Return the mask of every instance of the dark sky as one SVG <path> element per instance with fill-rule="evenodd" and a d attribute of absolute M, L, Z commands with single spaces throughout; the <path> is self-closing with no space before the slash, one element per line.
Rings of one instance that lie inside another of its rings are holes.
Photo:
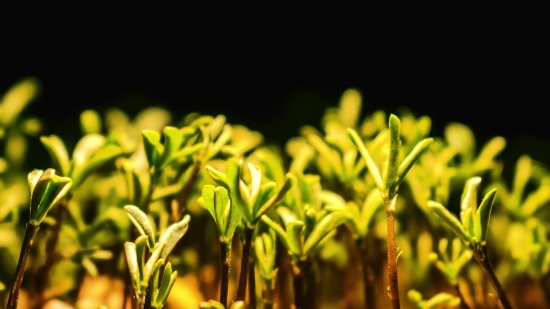
<path fill-rule="evenodd" d="M 415 112 L 433 117 L 435 135 L 441 135 L 444 124 L 450 121 L 460 121 L 472 126 L 482 140 L 498 134 L 508 137 L 513 149 L 530 138 L 549 140 L 547 111 L 550 100 L 548 6 L 546 1 L 522 1 L 515 4 L 487 3 L 464 4 L 458 1 L 355 1 L 322 1 L 300 4 L 296 1 L 183 1 L 167 3 L 113 1 L 103 5 L 73 1 L 60 5 L 43 2 L 1 1 L 0 6 L 0 85 L 4 90 L 23 76 L 37 76 L 43 83 L 42 96 L 28 111 L 45 118 L 51 132 L 66 130 L 76 123 L 78 112 L 86 108 L 102 110 L 113 103 L 134 114 L 145 105 L 158 104 L 170 108 L 177 116 L 192 111 L 227 114 L 230 122 L 243 123 L 262 131 L 272 140 L 283 141 L 294 135 L 301 124 L 317 125 L 325 107 L 337 104 L 340 94 L 349 87 L 356 87 L 364 93 L 366 113 L 381 108 L 391 112 L 404 104 Z M 60 116 L 61 106 L 67 106 Z"/>

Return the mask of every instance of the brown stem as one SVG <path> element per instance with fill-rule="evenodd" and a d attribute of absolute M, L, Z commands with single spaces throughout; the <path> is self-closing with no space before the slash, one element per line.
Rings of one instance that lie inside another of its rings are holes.
<path fill-rule="evenodd" d="M 16 309 L 18 304 L 19 294 L 23 279 L 25 271 L 28 258 L 33 242 L 35 236 L 39 228 L 39 227 L 27 223 L 25 233 L 21 249 L 18 263 L 16 269 L 14 282 L 10 292 L 6 309 Z"/>
<path fill-rule="evenodd" d="M 222 276 L 221 280 L 220 303 L 227 307 L 228 292 L 229 284 L 230 271 L 231 253 L 231 248 L 229 243 L 221 242 L 221 260 Z"/>
<path fill-rule="evenodd" d="M 248 308 L 252 309 L 256 309 L 256 285 L 255 274 L 254 263 L 251 259 L 251 261 L 249 264 L 249 268 L 248 272 L 249 276 L 248 283 L 249 293 Z"/>
<path fill-rule="evenodd" d="M 245 229 L 245 233 L 243 243 L 242 255 L 241 264 L 241 270 L 237 294 L 237 301 L 244 301 L 246 296 L 246 288 L 247 284 L 250 255 L 254 230 L 253 228 L 247 227 Z"/>
<path fill-rule="evenodd" d="M 274 298 L 274 290 L 271 286 L 266 283 L 263 287 L 262 290 L 262 297 L 264 308 L 265 309 L 271 309 L 273 308 Z"/>
<path fill-rule="evenodd" d="M 455 284 L 454 287 L 458 297 L 461 299 L 460 308 L 461 309 L 470 309 L 470 308 L 466 302 L 464 297 L 460 290 L 459 284 Z"/>
<path fill-rule="evenodd" d="M 495 291 L 496 291 L 499 299 L 502 305 L 506 309 L 514 309 L 499 281 L 489 260 L 487 252 L 487 248 L 484 244 L 481 247 L 481 252 L 474 251 L 474 256 L 483 269 Z"/>
<path fill-rule="evenodd" d="M 394 220 L 395 220 L 393 207 L 391 199 L 385 199 L 385 204 L 387 220 L 387 259 L 389 280 L 388 295 L 390 297 L 393 309 L 400 309 L 400 304 L 398 283 L 397 262 L 396 246 L 395 239 Z"/>
<path fill-rule="evenodd" d="M 543 276 L 540 280 L 540 284 L 542 288 L 547 306 L 550 307 L 550 283 L 549 285 L 550 272 L 545 276 Z"/>
<path fill-rule="evenodd" d="M 187 202 L 191 194 L 199 175 L 200 170 L 202 165 L 202 160 L 197 159 L 194 164 L 192 168 L 191 174 L 183 189 L 182 190 L 179 198 L 178 209 L 172 209 L 172 219 L 174 223 L 180 221 L 183 214 L 187 206 Z"/>
<path fill-rule="evenodd" d="M 295 305 L 297 309 L 316 309 L 315 280 L 315 274 L 314 274 L 312 261 L 308 259 L 294 263 L 298 265 L 293 265 L 294 273 L 294 289 Z"/>
<path fill-rule="evenodd" d="M 362 273 L 364 285 L 364 297 L 365 299 L 364 304 L 364 308 L 369 309 L 376 308 L 375 287 L 373 283 L 374 280 L 372 270 L 369 262 L 368 255 L 367 242 L 365 238 L 359 238 L 356 242 L 356 248 L 358 251 L 360 256 Z"/>
<path fill-rule="evenodd" d="M 52 269 L 58 258 L 56 253 L 57 243 L 58 245 L 62 224 L 67 211 L 68 203 L 71 197 L 70 192 L 59 204 L 59 205 L 55 219 L 56 223 L 50 236 L 46 244 L 46 260 L 44 265 L 40 268 L 37 282 L 38 286 L 37 290 L 38 294 L 38 300 L 37 304 L 38 308 L 42 308 L 45 302 L 47 301 L 46 296 L 47 289 Z"/>

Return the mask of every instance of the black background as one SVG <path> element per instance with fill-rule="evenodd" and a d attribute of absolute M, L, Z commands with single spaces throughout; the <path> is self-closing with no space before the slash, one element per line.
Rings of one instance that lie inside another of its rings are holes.
<path fill-rule="evenodd" d="M 67 138 L 77 138 L 78 112 L 88 108 L 104 109 L 115 104 L 133 115 L 146 106 L 157 105 L 167 107 L 178 117 L 192 111 L 213 114 L 224 113 L 231 123 L 241 123 L 263 132 L 268 140 L 282 144 L 304 124 L 317 125 L 325 108 L 337 104 L 342 91 L 352 86 L 364 94 L 364 114 L 381 108 L 393 113 L 400 106 L 407 106 L 414 112 L 431 116 L 433 121 L 433 135 L 442 135 L 444 125 L 450 121 L 458 121 L 473 127 L 481 143 L 494 135 L 504 135 L 509 141 L 506 155 L 511 161 L 524 152 L 550 165 L 547 106 L 550 101 L 548 6 L 546 1 L 525 1 L 514 3 L 482 3 L 468 4 L 456 1 L 351 2 L 247 1 L 114 2 L 102 4 L 81 1 L 59 4 L 42 2 L 2 1 L 0 5 L 0 85 L 4 90 L 24 76 L 37 76 L 43 83 L 42 95 L 26 112 L 45 118 L 48 133 L 55 133 Z"/>

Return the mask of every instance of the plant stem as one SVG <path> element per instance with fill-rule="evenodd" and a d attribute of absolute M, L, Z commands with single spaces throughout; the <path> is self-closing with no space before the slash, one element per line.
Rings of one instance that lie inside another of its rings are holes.
<path fill-rule="evenodd" d="M 390 208 L 392 208 L 392 200 L 388 199 L 385 199 L 385 205 L 387 221 L 387 259 L 389 280 L 388 295 L 390 297 L 393 309 L 400 309 L 400 304 L 398 284 L 397 259 L 395 238 L 394 219 L 395 221 L 394 210 Z"/>
<path fill-rule="evenodd" d="M 229 284 L 230 271 L 231 253 L 231 248 L 230 243 L 221 242 L 221 264 L 222 272 L 221 283 L 220 298 L 219 302 L 227 307 L 228 292 Z"/>
<path fill-rule="evenodd" d="M 262 298 L 264 309 L 273 309 L 275 291 L 275 287 L 274 280 L 276 280 L 276 275 L 273 279 L 269 280 L 263 280 L 262 294 Z"/>
<path fill-rule="evenodd" d="M 490 262 L 487 253 L 487 248 L 484 244 L 481 247 L 481 255 L 474 249 L 474 256 L 478 262 L 482 267 L 485 273 L 488 277 L 495 291 L 496 291 L 502 305 L 506 309 L 514 309 L 498 279 Z"/>
<path fill-rule="evenodd" d="M 251 248 L 252 244 L 252 240 L 254 229 L 246 226 L 244 234 L 245 233 L 244 239 L 242 244 L 242 248 L 241 271 L 239 279 L 239 282 L 237 294 L 237 301 L 244 301 L 246 296 L 246 290 L 250 257 Z"/>
<path fill-rule="evenodd" d="M 364 308 L 369 309 L 376 308 L 375 289 L 373 282 L 373 276 L 368 257 L 367 242 L 365 238 L 359 238 L 356 242 L 356 247 L 359 253 L 361 262 L 362 273 L 364 285 L 364 297 L 365 299 L 364 304 Z"/>
<path fill-rule="evenodd" d="M 540 284 L 542 288 L 546 303 L 549 308 L 550 306 L 550 283 L 549 285 L 550 271 L 547 275 L 543 276 L 540 280 Z"/>
<path fill-rule="evenodd" d="M 294 274 L 294 291 L 295 303 L 296 309 L 316 309 L 315 280 L 315 275 L 313 271 L 313 265 L 311 260 L 307 259 L 293 264 Z"/>
<path fill-rule="evenodd" d="M 58 245 L 62 225 L 68 205 L 68 201 L 70 200 L 72 195 L 68 193 L 65 198 L 60 201 L 57 213 L 55 218 L 56 224 L 53 229 L 52 234 L 46 244 L 46 260 L 44 265 L 40 268 L 38 282 L 38 290 L 37 288 L 38 296 L 38 308 L 42 308 L 46 300 L 45 296 L 51 273 L 51 271 L 58 258 L 56 253 L 57 243 Z"/>
<path fill-rule="evenodd" d="M 460 308 L 461 309 L 470 309 L 470 308 L 466 302 L 464 297 L 460 290 L 459 284 L 455 284 L 454 287 L 458 297 L 461 299 Z"/>
<path fill-rule="evenodd" d="M 251 263 L 249 263 L 249 268 L 248 272 L 249 276 L 248 282 L 249 281 L 248 285 L 249 295 L 248 308 L 255 309 L 256 309 L 256 286 L 255 273 L 254 264 L 251 260 Z"/>
<path fill-rule="evenodd" d="M 188 200 L 191 194 L 199 175 L 200 170 L 202 165 L 202 159 L 197 159 L 194 164 L 192 168 L 191 174 L 183 189 L 182 190 L 179 198 L 178 209 L 172 209 L 172 222 L 176 222 L 180 221 L 184 211 L 186 208 Z"/>
<path fill-rule="evenodd" d="M 27 223 L 25 233 L 23 241 L 21 248 L 19 259 L 16 269 L 14 282 L 10 292 L 7 305 L 7 309 L 16 309 L 18 304 L 19 294 L 23 279 L 25 271 L 28 258 L 33 242 L 35 236 L 39 228 L 39 227 Z"/>

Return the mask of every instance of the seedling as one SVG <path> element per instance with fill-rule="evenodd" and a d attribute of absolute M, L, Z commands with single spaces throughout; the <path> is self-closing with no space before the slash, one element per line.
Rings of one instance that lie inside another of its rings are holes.
<path fill-rule="evenodd" d="M 493 268 L 489 260 L 488 256 L 486 240 L 492 206 L 496 195 L 496 190 L 494 189 L 488 192 L 483 199 L 478 208 L 477 203 L 477 189 L 481 181 L 481 177 L 473 177 L 468 180 L 463 191 L 461 206 L 460 221 L 453 215 L 442 205 L 436 202 L 431 201 L 427 203 L 437 215 L 454 231 L 461 240 L 468 244 L 472 251 L 475 258 L 484 270 L 497 294 L 504 308 L 508 309 L 513 308 L 506 294 L 494 272 Z"/>
<path fill-rule="evenodd" d="M 55 174 L 55 170 L 50 168 L 46 170 L 36 170 L 28 174 L 28 182 L 31 194 L 30 201 L 30 217 L 26 226 L 26 230 L 16 270 L 14 283 L 10 291 L 7 307 L 7 309 L 16 309 L 18 302 L 20 289 L 25 271 L 28 257 L 36 235 L 42 222 L 48 213 L 68 192 L 72 184 L 72 180 L 67 177 L 61 177 Z"/>
<path fill-rule="evenodd" d="M 359 135 L 352 129 L 348 129 L 348 135 L 363 157 L 370 174 L 379 190 L 384 203 L 387 221 L 387 241 L 388 273 L 390 280 L 389 291 L 388 295 L 392 301 L 392 309 L 400 309 L 397 268 L 397 251 L 395 241 L 394 217 L 397 198 L 397 192 L 406 175 L 420 156 L 429 146 L 433 141 L 431 138 L 425 139 L 418 143 L 402 162 L 400 156 L 400 121 L 398 117 L 394 115 L 390 115 L 389 126 L 390 131 L 389 154 L 387 161 L 385 162 L 383 176 L 381 176 L 375 162 L 371 157 Z"/>

